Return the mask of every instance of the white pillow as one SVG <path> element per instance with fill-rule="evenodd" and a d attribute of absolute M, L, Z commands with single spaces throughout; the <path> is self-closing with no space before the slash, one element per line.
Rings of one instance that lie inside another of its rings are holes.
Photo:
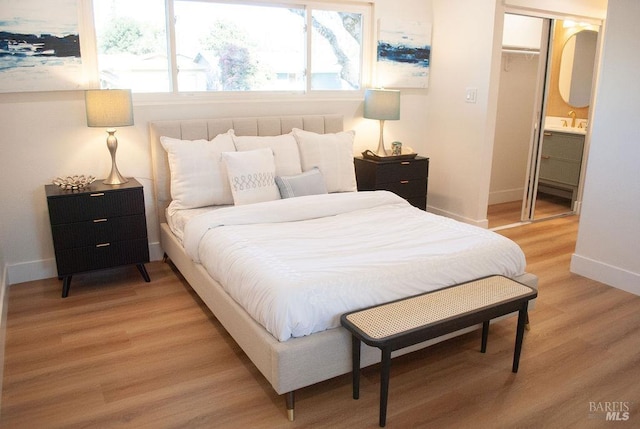
<path fill-rule="evenodd" d="M 357 191 L 357 185 L 353 157 L 353 143 L 355 131 L 348 131 L 331 134 L 319 134 L 294 128 L 292 132 L 299 146 L 301 162 L 303 171 L 307 171 L 314 167 L 318 167 L 323 174 L 328 192 L 334 192 Z"/>
<path fill-rule="evenodd" d="M 276 175 L 281 176 L 300 174 L 302 171 L 298 146 L 296 140 L 290 132 L 289 134 L 274 136 L 233 136 L 233 140 L 237 151 L 244 151 L 268 148 L 272 149 L 274 157 L 276 171 Z"/>
<path fill-rule="evenodd" d="M 240 205 L 280 199 L 280 194 L 277 186 L 275 182 L 275 165 L 273 151 L 268 148 L 255 150 L 236 152 L 228 152 L 222 153 L 222 158 L 226 166 L 233 199 L 235 205 Z"/>
<path fill-rule="evenodd" d="M 309 195 L 326 194 L 327 190 L 324 178 L 319 168 L 315 167 L 310 170 L 297 175 L 287 176 L 276 176 L 275 180 L 280 192 L 281 198 L 289 198 Z"/>
<path fill-rule="evenodd" d="M 235 150 L 232 138 L 233 130 L 217 136 L 212 141 L 202 140 L 182 140 L 164 136 L 160 136 L 160 142 L 167 152 L 171 177 L 171 194 L 172 200 L 171 207 L 177 209 L 187 209 L 215 205 L 233 204 L 233 199 L 226 172 L 220 158 L 221 153 Z"/>

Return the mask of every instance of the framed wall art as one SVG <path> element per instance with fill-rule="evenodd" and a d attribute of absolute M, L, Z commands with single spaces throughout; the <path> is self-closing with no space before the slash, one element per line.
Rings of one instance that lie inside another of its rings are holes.
<path fill-rule="evenodd" d="M 399 21 L 380 19 L 378 27 L 377 62 L 377 86 L 391 88 L 428 88 L 431 46 L 431 23 L 407 21 Z"/>
<path fill-rule="evenodd" d="M 80 47 L 79 22 L 79 0 L 3 0 L 3 5 L 0 11 L 0 92 L 43 91 L 79 89 L 82 81 L 83 71 Z"/>

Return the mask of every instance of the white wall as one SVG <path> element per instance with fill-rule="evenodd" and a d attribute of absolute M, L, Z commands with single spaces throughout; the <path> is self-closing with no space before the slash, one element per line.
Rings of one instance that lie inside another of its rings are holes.
<path fill-rule="evenodd" d="M 494 71 L 493 56 L 495 51 L 500 56 L 501 36 L 496 38 L 495 26 L 502 28 L 502 16 L 496 16 L 496 0 L 433 0 L 434 23 L 433 30 L 432 71 L 426 115 L 428 153 L 431 158 L 428 199 L 430 210 L 474 224 L 486 226 L 486 209 L 489 190 L 490 172 L 497 97 L 497 85 L 490 85 Z M 477 89 L 477 103 L 466 103 L 465 96 L 467 87 Z"/>
<path fill-rule="evenodd" d="M 522 201 L 526 176 L 528 156 L 532 135 L 532 125 L 539 56 L 535 54 L 511 53 L 503 53 L 499 91 L 496 131 L 493 153 L 489 200 L 489 204 L 496 204 L 513 201 Z"/>
<path fill-rule="evenodd" d="M 640 176 L 637 169 L 640 164 L 640 129 L 637 124 L 640 113 L 637 97 L 640 92 L 640 82 L 637 78 L 637 71 L 640 66 L 640 57 L 636 54 L 640 49 L 640 3 L 636 0 L 611 0 L 609 4 L 607 20 L 604 35 L 603 55 L 597 92 L 597 103 L 592 116 L 591 143 L 587 166 L 580 224 L 576 249 L 571 261 L 571 271 L 640 295 Z"/>
<path fill-rule="evenodd" d="M 6 327 L 6 313 L 8 309 L 8 284 L 6 276 L 6 267 L 3 247 L 2 245 L 5 241 L 3 235 L 3 229 L 0 227 L 0 362 L 4 363 L 4 358 Z M 0 363 L 0 392 L 2 392 L 3 374 L 4 365 Z M 1 212 L 0 214 L 0 225 L 4 224 Z M 0 407 L 1 405 L 1 399 L 2 395 L 0 393 Z"/>

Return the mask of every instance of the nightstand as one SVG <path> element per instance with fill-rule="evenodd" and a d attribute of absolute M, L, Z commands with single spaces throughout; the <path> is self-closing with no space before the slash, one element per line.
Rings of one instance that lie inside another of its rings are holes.
<path fill-rule="evenodd" d="M 413 159 L 407 160 L 385 160 L 379 161 L 358 157 L 354 158 L 356 177 L 358 190 L 386 190 L 391 191 L 404 198 L 415 207 L 426 210 L 427 202 L 427 195 L 429 158 L 417 156 Z"/>
<path fill-rule="evenodd" d="M 134 179 L 130 179 L 127 183 L 119 185 L 107 185 L 98 180 L 88 187 L 78 191 L 64 190 L 53 184 L 45 186 L 58 275 L 63 281 L 62 298 L 67 297 L 71 280 L 73 274 L 131 264 L 135 264 L 145 280 L 150 281 L 144 263 L 149 262 L 149 256 L 143 188 L 141 184 Z"/>

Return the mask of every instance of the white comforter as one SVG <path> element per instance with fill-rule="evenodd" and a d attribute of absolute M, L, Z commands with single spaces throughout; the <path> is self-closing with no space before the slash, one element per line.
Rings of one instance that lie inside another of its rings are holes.
<path fill-rule="evenodd" d="M 221 209 L 195 217 L 185 226 L 184 243 L 187 253 L 204 267 L 247 312 L 277 338 L 281 341 L 340 326 L 339 318 L 342 313 L 493 274 L 513 277 L 524 273 L 525 259 L 521 249 L 515 243 L 493 232 L 419 210 L 394 194 L 384 191 L 307 196 Z"/>

